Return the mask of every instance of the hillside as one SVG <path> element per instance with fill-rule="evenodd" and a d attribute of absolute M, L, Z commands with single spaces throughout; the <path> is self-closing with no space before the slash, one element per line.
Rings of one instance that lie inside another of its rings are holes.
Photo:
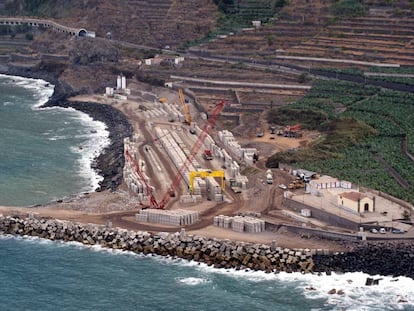
<path fill-rule="evenodd" d="M 96 32 L 97 36 L 105 37 L 110 32 L 112 39 L 159 47 L 168 45 L 172 47 L 184 42 L 202 37 L 215 26 L 215 18 L 217 11 L 217 7 L 212 1 L 200 0 L 189 1 L 169 0 L 129 0 L 125 1 L 79 0 L 69 1 L 65 0 L 51 1 L 46 0 L 28 1 L 19 0 L 15 1 L 3 0 L 0 4 L 0 15 L 15 15 L 36 16 L 54 19 L 63 24 L 75 27 L 83 27 Z"/>

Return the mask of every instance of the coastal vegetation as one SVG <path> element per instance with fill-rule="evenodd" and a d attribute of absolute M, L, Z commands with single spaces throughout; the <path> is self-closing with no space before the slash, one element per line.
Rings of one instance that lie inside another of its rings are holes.
<path fill-rule="evenodd" d="M 282 125 L 303 124 L 304 128 L 320 131 L 321 135 L 309 148 L 278 153 L 269 158 L 267 162 L 267 167 L 277 167 L 279 162 L 294 164 L 298 167 L 303 167 L 386 192 L 414 203 L 414 163 L 410 155 L 414 153 L 414 126 L 411 121 L 414 117 L 414 94 L 387 90 L 367 85 L 333 81 L 318 81 L 309 93 L 302 99 L 286 107 L 273 110 L 269 115 L 269 122 Z"/>

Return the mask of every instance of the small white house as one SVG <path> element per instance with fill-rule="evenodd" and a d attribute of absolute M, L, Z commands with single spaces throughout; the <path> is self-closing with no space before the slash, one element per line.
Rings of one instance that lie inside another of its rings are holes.
<path fill-rule="evenodd" d="M 351 191 L 353 192 L 346 192 L 338 194 L 337 199 L 338 206 L 349 210 L 355 213 L 375 212 L 375 197 L 371 198 L 364 194 L 359 192 Z"/>

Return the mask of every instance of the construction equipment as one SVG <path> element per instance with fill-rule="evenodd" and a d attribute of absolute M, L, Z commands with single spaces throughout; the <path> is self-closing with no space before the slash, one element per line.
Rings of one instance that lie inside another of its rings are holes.
<path fill-rule="evenodd" d="M 224 192 L 225 188 L 225 181 L 224 183 L 225 176 L 225 172 L 222 170 L 216 170 L 210 171 L 212 170 L 208 170 L 204 171 L 193 171 L 189 172 L 189 183 L 190 191 L 193 192 L 194 178 L 198 177 L 202 178 L 211 177 L 217 177 L 221 178 L 221 188 Z"/>
<path fill-rule="evenodd" d="M 178 92 L 181 104 L 183 108 L 185 119 L 185 123 L 189 125 L 191 125 L 191 120 L 192 122 L 190 111 L 189 113 L 189 109 L 185 101 L 184 95 L 182 89 L 180 88 L 179 87 Z"/>
<path fill-rule="evenodd" d="M 151 207 L 158 208 L 160 208 L 159 205 L 156 200 L 152 193 L 152 188 L 148 184 L 146 180 L 146 178 L 139 167 L 139 165 L 133 156 L 130 154 L 128 150 L 125 151 L 125 156 L 127 159 L 131 164 L 138 175 L 144 184 L 146 193 L 146 195 L 148 195 L 150 199 L 150 203 Z"/>
<path fill-rule="evenodd" d="M 213 127 L 220 113 L 223 109 L 225 105 L 225 101 L 220 101 L 216 106 L 207 121 L 203 127 L 199 136 L 197 140 L 191 149 L 189 154 L 186 159 L 186 160 L 178 172 L 174 177 L 172 182 L 164 196 L 160 202 L 158 203 L 153 195 L 151 190 L 148 194 L 150 197 L 150 206 L 144 208 L 152 207 L 150 208 L 164 209 L 171 197 L 175 195 L 175 190 L 179 185 L 183 178 L 185 172 L 189 170 L 190 164 L 199 150 L 203 143 L 209 132 Z M 139 176 L 143 178 L 145 186 L 147 191 L 152 189 L 146 182 L 142 173 L 139 168 L 134 158 L 126 150 L 125 154 L 126 158 L 134 165 L 134 168 Z"/>
<path fill-rule="evenodd" d="M 220 113 L 223 109 L 225 105 L 225 101 L 220 101 L 216 106 L 209 118 L 207 122 L 205 123 L 197 140 L 191 149 L 189 155 L 183 165 L 179 171 L 175 176 L 169 188 L 169 190 L 164 196 L 159 204 L 159 208 L 164 208 L 170 199 L 170 193 L 175 192 L 175 190 L 178 186 L 183 178 L 185 172 L 189 170 L 189 166 L 192 161 L 202 145 L 209 132 L 213 127 Z"/>
<path fill-rule="evenodd" d="M 288 186 L 289 189 L 298 189 L 303 188 L 305 187 L 305 183 L 299 178 L 300 179 L 297 179 L 290 183 Z"/>
<path fill-rule="evenodd" d="M 241 193 L 242 191 L 242 183 L 233 178 L 232 177 L 229 181 L 231 190 L 235 193 Z"/>
<path fill-rule="evenodd" d="M 213 158 L 211 151 L 212 150 L 207 149 L 205 151 L 204 149 L 203 155 L 202 155 L 205 160 L 212 160 Z"/>
<path fill-rule="evenodd" d="M 285 127 L 284 134 L 285 137 L 293 137 L 298 138 L 296 137 L 301 137 L 301 133 L 300 132 L 301 128 L 300 124 L 295 124 L 297 125 L 287 126 Z"/>

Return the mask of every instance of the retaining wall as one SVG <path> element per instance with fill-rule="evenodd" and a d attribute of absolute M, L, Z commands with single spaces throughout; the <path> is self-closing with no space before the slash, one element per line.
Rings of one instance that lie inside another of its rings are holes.
<path fill-rule="evenodd" d="M 285 197 L 284 203 L 283 201 L 284 206 L 299 213 L 300 213 L 302 209 L 307 209 L 311 210 L 312 216 L 313 218 L 321 220 L 335 226 L 337 226 L 350 229 L 355 231 L 359 231 L 360 224 L 341 217 L 337 215 L 330 213 L 325 210 L 320 210 L 311 206 L 305 204 Z"/>

